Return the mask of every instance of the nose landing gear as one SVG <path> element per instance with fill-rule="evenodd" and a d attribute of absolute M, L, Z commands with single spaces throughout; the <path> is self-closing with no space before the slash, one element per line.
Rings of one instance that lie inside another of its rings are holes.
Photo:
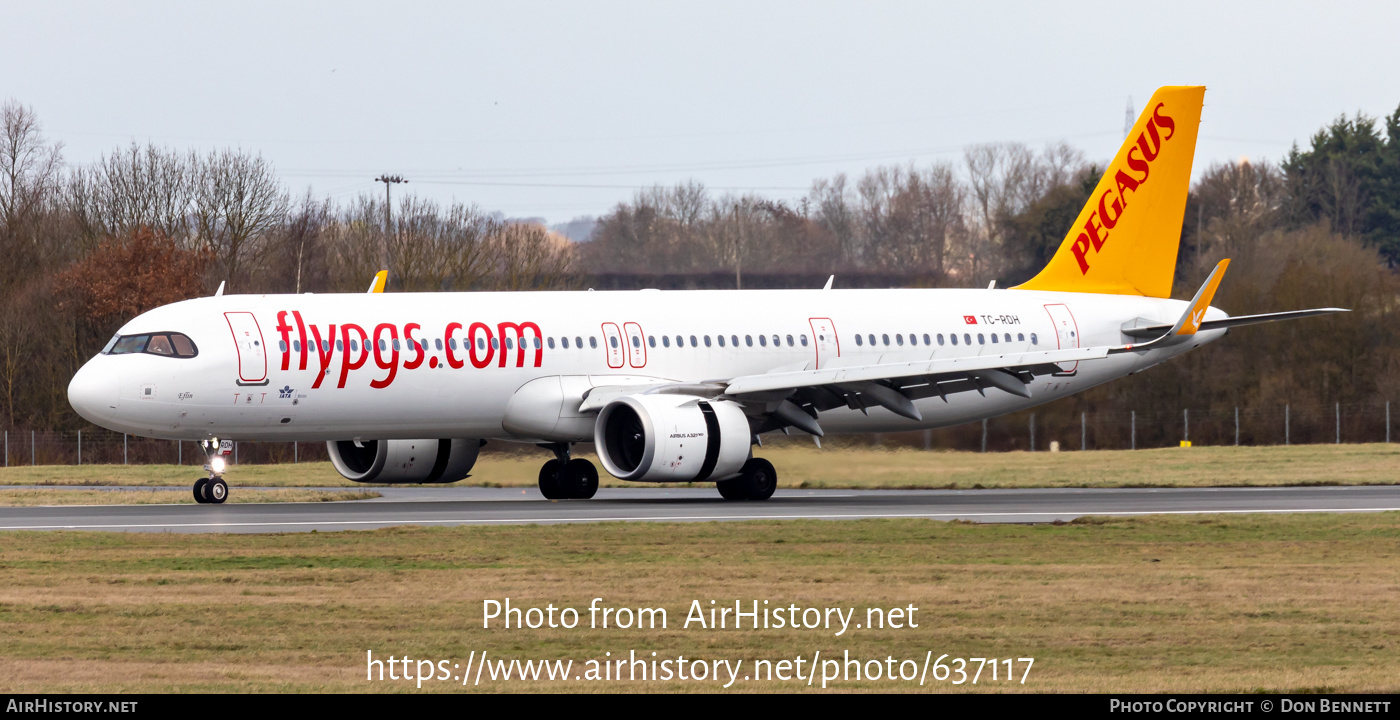
<path fill-rule="evenodd" d="M 598 487 L 598 473 L 593 463 L 581 458 L 570 459 L 570 446 L 566 443 L 553 443 L 542 446 L 554 452 L 557 458 L 546 462 L 542 467 L 539 476 L 539 489 L 546 499 L 590 499 L 595 495 Z"/>
<path fill-rule="evenodd" d="M 205 452 L 207 459 L 204 469 L 209 472 L 209 478 L 199 478 L 193 485 L 193 495 L 196 502 L 202 504 L 222 504 L 228 498 L 228 487 L 222 477 L 226 469 L 226 462 L 222 456 L 220 442 L 217 438 L 200 442 L 201 447 Z"/>

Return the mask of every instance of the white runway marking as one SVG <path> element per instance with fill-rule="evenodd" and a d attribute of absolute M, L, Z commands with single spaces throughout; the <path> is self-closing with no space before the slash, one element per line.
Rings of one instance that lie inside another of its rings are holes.
<path fill-rule="evenodd" d="M 378 525 L 444 525 L 571 523 L 644 521 L 721 521 L 754 520 L 939 518 L 1105 516 L 1121 516 L 1221 514 L 1263 514 L 1397 512 L 1400 507 L 1377 508 L 1240 509 L 1217 510 L 1209 509 L 1157 511 L 1082 511 L 945 513 L 849 514 L 731 515 L 627 517 L 572 517 L 469 519 L 390 519 L 319 521 L 110 524 L 0 526 L 0 530 L 201 528 Z"/>

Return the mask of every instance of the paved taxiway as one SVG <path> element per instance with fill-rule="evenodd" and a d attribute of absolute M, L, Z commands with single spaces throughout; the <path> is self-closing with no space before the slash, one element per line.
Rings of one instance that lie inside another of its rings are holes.
<path fill-rule="evenodd" d="M 319 503 L 120 505 L 25 507 L 0 508 L 0 530 L 74 530 L 154 532 L 281 532 L 365 529 L 401 525 L 433 526 L 566 523 L 623 521 L 717 521 L 799 519 L 921 518 L 1006 523 L 1048 522 L 1088 515 L 1208 514 L 1400 511 L 1400 486 L 1166 489 L 1063 489 L 931 491 L 887 490 L 781 490 L 768 502 L 725 502 L 710 488 L 646 488 L 602 489 L 592 501 L 545 501 L 534 488 L 381 488 L 384 497 L 375 500 Z"/>

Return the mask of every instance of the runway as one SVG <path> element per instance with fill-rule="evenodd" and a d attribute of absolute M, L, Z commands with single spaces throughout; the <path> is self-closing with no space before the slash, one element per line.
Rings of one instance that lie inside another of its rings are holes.
<path fill-rule="evenodd" d="M 383 488 L 384 497 L 373 500 L 336 502 L 203 505 L 190 504 L 0 507 L 0 530 L 64 530 L 201 533 L 256 533 L 348 530 L 407 525 L 439 526 L 580 523 L 635 521 L 726 521 L 816 519 L 919 518 L 997 523 L 1041 523 L 1092 515 L 1295 513 L 1400 511 L 1400 486 L 1334 486 L 1267 488 L 947 490 L 780 490 L 767 502 L 725 502 L 710 488 L 649 488 L 602 489 L 594 499 L 585 501 L 546 501 L 532 488 Z"/>

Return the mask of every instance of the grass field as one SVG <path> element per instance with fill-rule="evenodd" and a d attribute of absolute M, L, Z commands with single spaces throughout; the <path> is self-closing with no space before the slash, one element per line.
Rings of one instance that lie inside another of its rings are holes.
<path fill-rule="evenodd" d="M 800 654 L 924 660 L 925 656 L 1036 658 L 1027 683 L 924 687 L 944 691 L 1247 692 L 1400 691 L 1400 514 L 1376 514 L 1089 519 L 1065 525 L 1007 526 L 908 520 L 409 528 L 356 532 L 247 536 L 78 533 L 7 533 L 0 536 L 0 692 L 219 691 L 412 691 L 412 682 L 367 683 L 365 653 L 464 662 L 472 650 L 505 659 L 590 659 L 638 653 L 708 659 L 779 660 Z M 918 628 L 853 631 L 840 638 L 825 630 L 707 631 L 680 627 L 691 599 L 852 608 L 916 605 Z M 482 630 L 482 599 L 510 597 L 517 605 L 585 607 L 600 595 L 608 606 L 667 608 L 668 630 Z M 715 682 L 492 683 L 487 676 L 481 690 L 719 690 Z M 740 682 L 732 690 L 805 690 L 803 682 Z M 836 689 L 919 690 L 915 683 L 849 682 Z M 424 691 L 461 689 L 448 682 L 425 684 Z"/>
<path fill-rule="evenodd" d="M 821 449 L 789 445 L 757 449 L 755 454 L 770 459 L 777 468 L 781 487 L 856 488 L 1163 487 L 1335 484 L 1389 484 L 1400 482 L 1400 444 L 1349 444 L 1296 446 L 1175 448 L 1129 451 L 971 453 L 961 452 L 863 449 Z M 0 469 L 0 485 L 190 485 L 201 473 L 197 467 L 162 465 L 93 465 L 85 466 L 25 466 Z M 234 467 L 227 477 L 231 486 L 292 487 L 366 487 L 342 479 L 327 462 L 280 465 L 246 465 Z M 534 486 L 546 453 L 531 454 L 484 454 L 464 485 Z M 603 487 L 633 486 L 610 478 L 603 472 Z"/>

